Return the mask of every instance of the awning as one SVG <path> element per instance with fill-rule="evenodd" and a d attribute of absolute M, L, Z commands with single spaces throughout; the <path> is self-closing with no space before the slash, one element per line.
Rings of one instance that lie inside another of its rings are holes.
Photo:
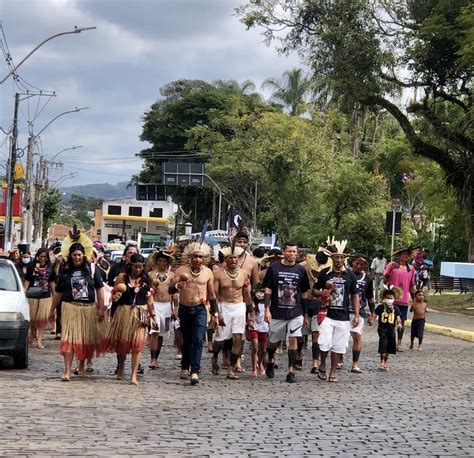
<path fill-rule="evenodd" d="M 141 237 L 141 241 L 146 243 L 150 243 L 166 241 L 166 237 L 161 236 L 158 234 L 143 234 L 142 232 Z"/>

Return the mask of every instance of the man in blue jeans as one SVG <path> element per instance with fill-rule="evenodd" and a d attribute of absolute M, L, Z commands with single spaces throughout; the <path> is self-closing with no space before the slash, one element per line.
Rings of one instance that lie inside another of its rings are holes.
<path fill-rule="evenodd" d="M 179 316 L 183 342 L 180 379 L 190 379 L 192 385 L 196 385 L 199 381 L 199 376 L 202 354 L 203 340 L 206 332 L 208 317 L 206 305 L 209 301 L 214 326 L 218 325 L 218 306 L 214 289 L 214 277 L 212 271 L 204 265 L 210 261 L 212 250 L 210 246 L 203 242 L 193 242 L 187 245 L 181 257 L 181 265 L 176 271 L 170 289 L 170 294 L 179 293 Z"/>

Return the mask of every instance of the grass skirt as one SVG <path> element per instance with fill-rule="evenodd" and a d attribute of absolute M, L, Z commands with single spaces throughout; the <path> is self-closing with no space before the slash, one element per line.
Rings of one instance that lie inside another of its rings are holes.
<path fill-rule="evenodd" d="M 61 354 L 73 352 L 79 361 L 93 358 L 94 354 L 98 355 L 103 348 L 106 329 L 106 325 L 105 321 L 99 322 L 97 318 L 97 309 L 96 304 L 72 303 L 62 302 L 62 327 L 60 349 Z"/>
<path fill-rule="evenodd" d="M 148 309 L 146 306 L 136 306 L 133 309 L 126 305 L 119 305 L 113 317 L 105 343 L 105 352 L 114 352 L 120 355 L 125 355 L 131 353 L 139 353 L 143 351 L 145 344 L 147 328 L 140 324 L 138 308 Z"/>
<path fill-rule="evenodd" d="M 52 300 L 50 296 L 49 298 L 29 298 L 30 322 L 33 327 L 41 329 L 45 328 L 48 323 L 49 314 L 50 312 Z"/>

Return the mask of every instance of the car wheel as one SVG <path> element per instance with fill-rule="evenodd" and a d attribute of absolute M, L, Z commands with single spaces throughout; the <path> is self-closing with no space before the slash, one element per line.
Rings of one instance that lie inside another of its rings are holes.
<path fill-rule="evenodd" d="M 28 342 L 25 342 L 25 347 L 21 350 L 14 354 L 13 358 L 14 364 L 14 368 L 17 369 L 26 369 L 28 366 Z"/>

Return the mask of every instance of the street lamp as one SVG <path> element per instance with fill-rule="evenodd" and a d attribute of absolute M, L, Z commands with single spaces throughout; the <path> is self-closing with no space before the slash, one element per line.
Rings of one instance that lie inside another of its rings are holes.
<path fill-rule="evenodd" d="M 78 174 L 78 172 L 72 172 L 68 174 L 67 174 L 54 181 L 54 184 L 50 187 L 53 188 L 58 188 L 59 183 L 62 181 L 64 181 L 71 178 L 75 178 Z"/>
<path fill-rule="evenodd" d="M 2 84 L 13 74 L 14 74 L 19 67 L 35 52 L 42 46 L 49 41 L 57 37 L 70 34 L 77 34 L 89 30 L 93 30 L 97 27 L 85 27 L 81 28 L 75 27 L 73 31 L 69 31 L 58 33 L 46 39 L 39 44 L 8 73 L 0 82 Z"/>
<path fill-rule="evenodd" d="M 23 215 L 21 231 L 21 239 L 28 243 L 31 241 L 33 222 L 33 207 L 32 203 L 34 192 L 33 167 L 33 150 L 35 141 L 45 129 L 51 125 L 58 118 L 70 113 L 73 113 L 88 109 L 90 108 L 88 107 L 75 108 L 75 109 L 66 111 L 59 114 L 52 119 L 36 134 L 31 134 L 28 139 L 26 169 L 25 180 L 26 178 L 25 200 L 26 208 Z"/>
<path fill-rule="evenodd" d="M 57 155 L 58 156 L 63 152 L 65 151 L 78 149 L 83 147 L 83 145 L 74 146 L 74 145 L 71 147 L 65 148 L 56 153 L 52 158 L 47 161 L 52 162 L 56 159 Z"/>

